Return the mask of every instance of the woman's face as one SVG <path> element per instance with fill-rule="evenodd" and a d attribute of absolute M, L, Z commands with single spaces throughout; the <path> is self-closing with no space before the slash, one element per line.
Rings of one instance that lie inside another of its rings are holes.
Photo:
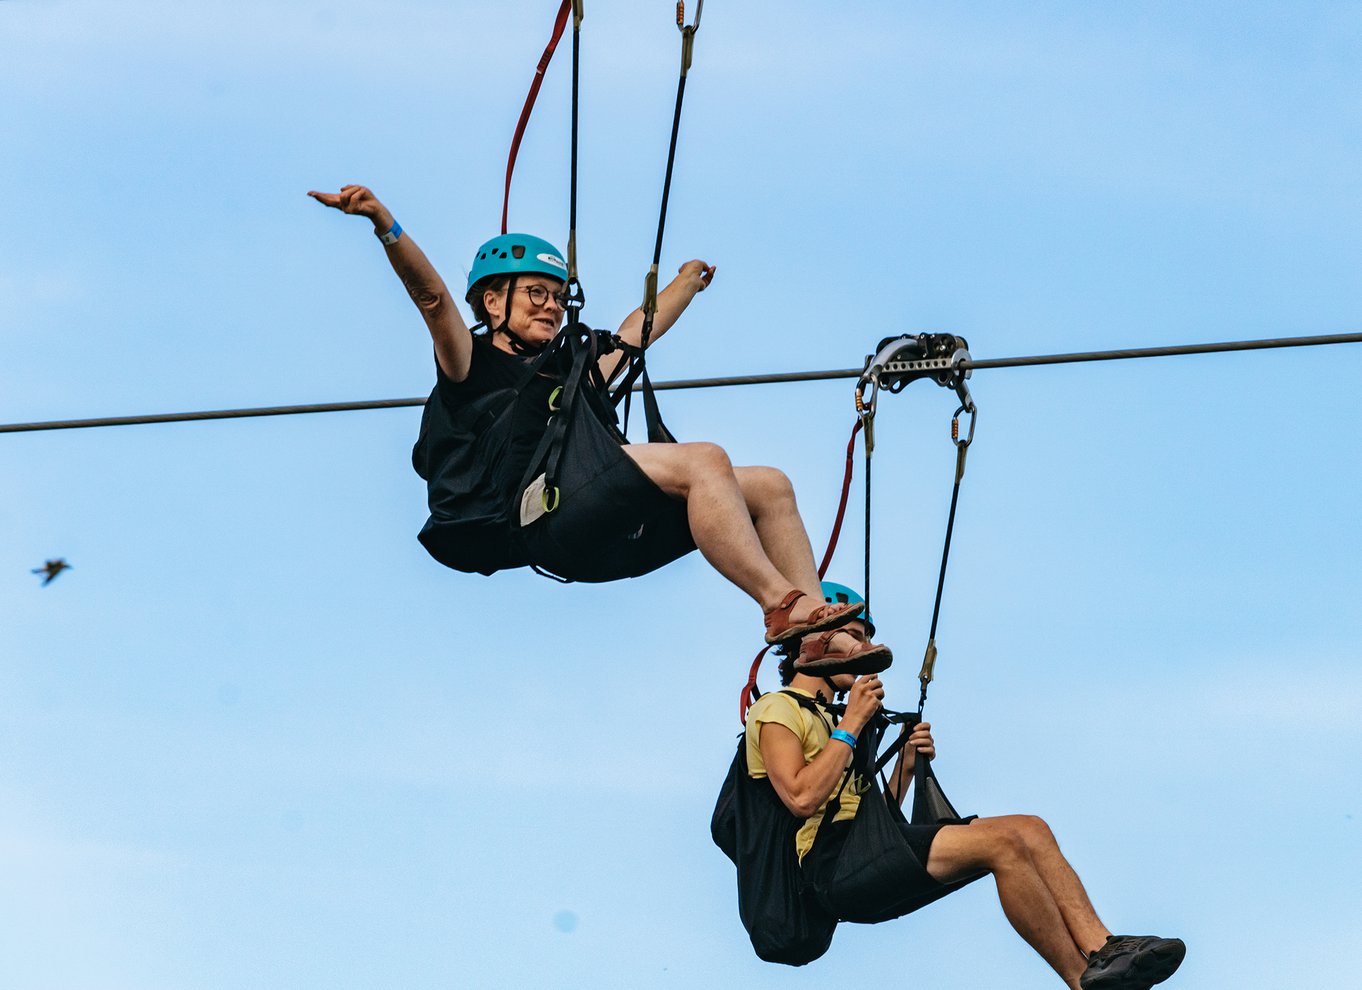
<path fill-rule="evenodd" d="M 517 278 L 509 301 L 510 313 L 507 328 L 523 342 L 533 347 L 545 345 L 555 337 L 561 327 L 564 311 L 557 294 L 562 291 L 563 283 L 559 280 L 544 275 L 525 275 Z M 493 327 L 501 324 L 507 303 L 506 292 L 497 293 L 487 292 L 484 297 L 484 305 L 492 319 Z"/>

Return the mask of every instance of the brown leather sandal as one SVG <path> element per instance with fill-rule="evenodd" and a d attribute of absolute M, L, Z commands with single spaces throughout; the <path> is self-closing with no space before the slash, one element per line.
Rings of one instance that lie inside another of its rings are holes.
<path fill-rule="evenodd" d="M 793 588 L 778 605 L 764 610 L 766 640 L 768 644 L 782 643 L 814 633 L 838 627 L 858 617 L 864 609 L 864 603 L 824 604 L 814 609 L 810 615 L 796 624 L 792 624 L 790 616 L 794 605 L 805 593 Z"/>
<path fill-rule="evenodd" d="M 873 644 L 852 636 L 855 643 L 849 650 L 830 650 L 831 641 L 841 630 L 834 629 L 804 640 L 794 664 L 794 672 L 823 677 L 846 673 L 862 675 L 882 672 L 892 664 L 892 651 L 884 644 Z"/>

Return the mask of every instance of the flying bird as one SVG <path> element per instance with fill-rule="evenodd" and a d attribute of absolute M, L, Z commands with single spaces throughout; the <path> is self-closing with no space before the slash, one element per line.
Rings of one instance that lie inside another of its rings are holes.
<path fill-rule="evenodd" d="M 42 583 L 44 587 L 51 583 L 63 570 L 71 568 L 71 565 L 66 562 L 64 558 L 48 559 L 42 567 L 33 569 L 31 573 L 46 575 Z"/>

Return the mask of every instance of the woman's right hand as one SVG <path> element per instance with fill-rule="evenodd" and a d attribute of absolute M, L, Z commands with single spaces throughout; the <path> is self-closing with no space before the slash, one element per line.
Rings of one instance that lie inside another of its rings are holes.
<path fill-rule="evenodd" d="M 373 221 L 376 227 L 390 229 L 392 225 L 392 217 L 386 208 L 368 188 L 363 185 L 344 185 L 338 193 L 327 193 L 316 191 L 309 191 L 308 195 L 324 205 L 341 211 L 348 214 L 364 216 Z"/>
<path fill-rule="evenodd" d="M 870 674 L 858 678 L 854 683 L 849 694 L 845 712 L 840 724 L 857 735 L 882 706 L 884 694 L 884 686 L 877 674 Z"/>

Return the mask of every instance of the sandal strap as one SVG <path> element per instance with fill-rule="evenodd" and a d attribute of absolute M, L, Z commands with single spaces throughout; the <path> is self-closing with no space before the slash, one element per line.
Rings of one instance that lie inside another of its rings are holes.
<path fill-rule="evenodd" d="M 763 610 L 769 626 L 772 619 L 777 617 L 784 613 L 784 618 L 788 619 L 794 604 L 801 598 L 805 597 L 805 593 L 797 589 L 791 589 L 779 603 Z"/>
<path fill-rule="evenodd" d="M 851 658 L 870 648 L 870 644 L 852 637 L 854 644 L 852 648 L 846 651 L 835 651 L 830 649 L 833 638 L 842 633 L 850 634 L 845 629 L 837 628 L 816 634 L 812 639 L 812 643 L 806 642 L 801 644 L 800 657 L 810 660 L 822 659 L 828 656 L 834 656 L 844 658 Z"/>

